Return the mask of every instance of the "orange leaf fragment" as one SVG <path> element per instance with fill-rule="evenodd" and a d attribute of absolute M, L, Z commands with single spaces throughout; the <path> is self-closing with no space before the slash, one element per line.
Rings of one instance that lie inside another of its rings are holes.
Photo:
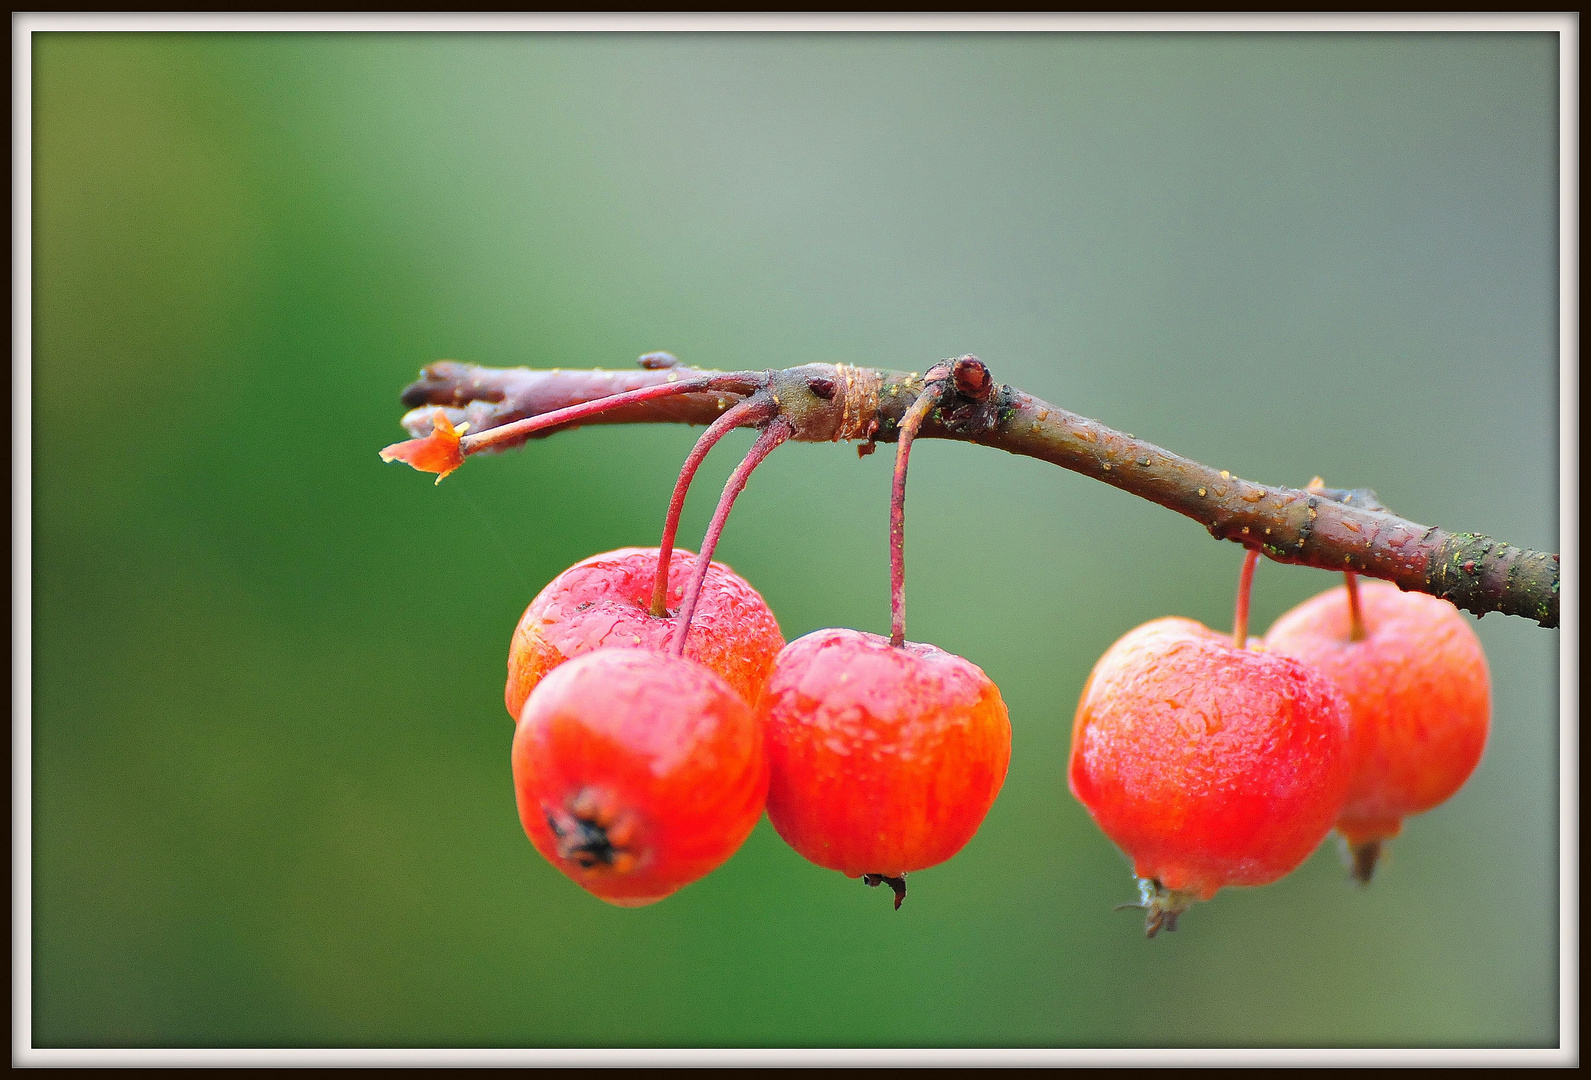
<path fill-rule="evenodd" d="M 438 473 L 436 483 L 463 464 L 464 456 L 460 448 L 460 437 L 469 425 L 455 428 L 442 410 L 438 408 L 433 417 L 433 432 L 426 437 L 394 443 L 379 451 L 382 461 L 402 461 L 421 471 Z"/>

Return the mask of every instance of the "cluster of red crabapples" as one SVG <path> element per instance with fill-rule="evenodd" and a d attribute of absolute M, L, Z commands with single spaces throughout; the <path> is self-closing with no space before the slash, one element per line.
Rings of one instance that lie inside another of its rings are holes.
<path fill-rule="evenodd" d="M 779 835 L 811 862 L 893 890 L 897 909 L 906 893 L 906 875 L 948 860 L 972 838 L 998 795 L 1009 765 L 1011 733 L 1006 707 L 991 679 L 967 660 L 905 638 L 903 548 L 905 479 L 912 441 L 938 399 L 961 390 L 988 391 L 987 369 L 973 357 L 931 369 L 918 400 L 901 421 L 891 506 L 892 637 L 844 629 L 823 629 L 786 644 L 773 614 L 755 589 L 711 557 L 736 497 L 759 462 L 796 432 L 772 387 L 741 376 L 703 377 L 618 394 L 493 429 L 499 441 L 656 397 L 710 390 L 743 394 L 701 436 L 680 470 L 658 549 L 626 549 L 588 558 L 562 573 L 531 602 L 512 636 L 504 701 L 516 724 L 511 759 L 520 820 L 537 851 L 578 884 L 603 900 L 630 907 L 655 902 L 712 871 L 737 851 L 765 810 Z M 698 555 L 673 546 L 690 481 L 708 452 L 730 429 L 756 426 L 760 435 L 728 480 Z M 439 409 L 431 436 L 386 448 L 382 456 L 445 475 L 486 442 L 465 440 Z"/>
<path fill-rule="evenodd" d="M 988 370 L 972 356 L 931 368 L 900 423 L 890 513 L 892 632 L 889 639 L 848 629 L 823 629 L 786 644 L 771 610 L 752 586 L 711 557 L 736 497 L 757 465 L 795 430 L 768 383 L 742 373 L 672 381 L 540 414 L 467 439 L 437 410 L 432 435 L 387 447 L 381 456 L 446 476 L 471 453 L 630 404 L 675 394 L 711 391 L 740 395 L 701 436 L 680 470 L 658 549 L 627 548 L 585 559 L 560 575 L 533 599 L 512 634 L 504 701 L 515 724 L 511 765 L 521 824 L 539 853 L 588 892 L 622 907 L 649 904 L 708 874 L 736 852 L 765 810 L 779 835 L 810 862 L 892 890 L 899 909 L 907 874 L 945 862 L 971 840 L 1000 791 L 1010 759 L 1011 728 L 1000 693 L 978 666 L 904 635 L 904 484 L 913 440 L 931 411 L 957 394 L 988 395 Z M 1355 578 L 1283 615 L 1263 640 L 1247 637 L 1248 598 L 1257 552 L 1249 551 L 1240 580 L 1235 630 L 1229 638 L 1188 619 L 1161 618 L 1128 632 L 1094 665 L 1076 710 L 1069 773 L 1071 791 L 1134 864 L 1150 937 L 1222 887 L 1266 884 L 1292 871 L 1335 828 L 1344 839 L 1357 880 L 1368 883 L 1384 841 L 1400 832 L 1402 818 L 1434 807 L 1458 790 L 1480 759 L 1490 719 L 1489 683 L 1484 657 L 1468 623 L 1448 602 Z M 686 493 L 705 455 L 729 430 L 755 426 L 759 436 L 727 482 L 698 554 L 673 546 Z M 648 354 L 642 366 L 673 362 L 666 354 Z"/>
<path fill-rule="evenodd" d="M 1295 869 L 1334 828 L 1340 836 L 1355 880 L 1368 885 L 1385 841 L 1399 834 L 1404 817 L 1431 809 L 1457 793 L 1482 756 L 1490 721 L 1490 679 L 1481 645 L 1465 618 L 1447 601 L 1346 574 L 1345 586 L 1323 592 L 1281 616 L 1262 640 L 1247 636 L 1249 594 L 1258 553 L 1250 549 L 1244 560 L 1231 636 L 1184 618 L 1159 618 L 1129 631 L 1102 655 L 1085 684 L 1074 721 L 1069 786 L 1103 830 L 1132 859 L 1142 898 L 1147 933 L 1176 929 L 1178 916 L 1194 901 L 1208 900 L 1220 887 L 1267 885 Z"/>

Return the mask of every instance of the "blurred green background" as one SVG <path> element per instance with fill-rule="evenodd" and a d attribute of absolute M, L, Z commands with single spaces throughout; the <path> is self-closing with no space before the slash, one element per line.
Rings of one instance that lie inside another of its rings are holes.
<path fill-rule="evenodd" d="M 999 683 L 1012 713 L 1015 757 L 1000 802 L 958 858 L 915 877 L 907 907 L 797 857 L 764 822 L 726 867 L 659 905 L 622 911 L 583 894 L 534 853 L 515 818 L 501 693 L 509 631 L 540 585 L 588 553 L 655 542 L 674 473 L 696 432 L 673 427 L 584 429 L 474 463 L 440 486 L 375 454 L 401 435 L 398 392 L 427 361 L 621 368 L 653 348 L 726 369 L 833 360 L 909 369 L 972 350 L 1004 381 L 1252 480 L 1371 487 L 1406 517 L 1557 551 L 1557 44 L 1554 35 L 1333 34 L 739 35 L 42 34 L 34 39 L 33 1028 L 36 1046 L 1554 1045 L 1557 1040 L 1557 633 L 1499 615 L 1477 624 L 1494 674 L 1494 733 L 1482 766 L 1456 799 L 1409 824 L 1373 888 L 1351 889 L 1330 843 L 1285 881 L 1201 904 L 1174 934 L 1145 942 L 1129 867 L 1066 790 L 1071 713 L 1091 662 L 1132 625 L 1168 613 L 1227 627 L 1241 552 L 1174 514 L 1074 474 L 979 447 L 925 442 L 913 471 L 908 563 L 913 636 L 970 657 Z M 789 638 L 830 624 L 887 630 L 886 498 L 891 454 L 801 444 L 781 450 L 751 482 L 719 550 L 769 600 Z M 1326 573 L 1265 563 L 1256 578 L 1255 626 L 1335 582 Z M 681 534 L 693 547 L 746 433 L 738 433 L 705 467 Z M 986 573 L 927 585 L 949 552 L 974 552 Z"/>

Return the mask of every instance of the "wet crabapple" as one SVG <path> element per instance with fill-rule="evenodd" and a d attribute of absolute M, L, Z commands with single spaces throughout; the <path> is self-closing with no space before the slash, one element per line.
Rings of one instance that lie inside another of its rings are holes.
<path fill-rule="evenodd" d="M 573 656 L 607 646 L 634 646 L 663 652 L 676 631 L 676 622 L 667 614 L 660 617 L 650 614 L 659 557 L 658 548 L 627 548 L 588 557 L 561 573 L 532 600 L 512 634 L 504 704 L 516 721 L 534 686 L 554 668 Z M 756 704 L 784 641 L 775 617 L 756 590 L 722 563 L 710 563 L 684 652 L 723 677 L 753 708 Z M 670 562 L 668 596 L 677 602 L 696 567 L 696 554 L 676 549 Z"/>
<path fill-rule="evenodd" d="M 891 884 L 898 909 L 905 892 L 905 874 L 949 860 L 973 837 L 1001 789 L 1010 760 L 1011 730 L 1006 708 L 993 682 L 974 664 L 930 645 L 907 642 L 897 646 L 883 637 L 847 629 L 825 629 L 791 642 L 780 655 L 762 704 L 771 774 L 768 802 L 769 819 L 782 838 L 809 861 L 874 885 Z"/>
<path fill-rule="evenodd" d="M 1303 660 L 1333 680 L 1350 705 L 1353 776 L 1336 827 L 1346 843 L 1355 879 L 1366 884 L 1372 876 L 1383 842 L 1398 834 L 1403 818 L 1432 809 L 1456 793 L 1477 766 L 1487 739 L 1491 707 L 1489 673 L 1481 644 L 1465 617 L 1450 602 L 1424 594 L 1403 592 L 1388 582 L 1350 580 L 1350 584 L 1318 595 L 1282 615 L 1265 635 L 1264 648 Z"/>
<path fill-rule="evenodd" d="M 780 654 L 764 700 L 771 773 L 768 811 L 776 830 L 797 851 L 815 864 L 861 878 L 868 886 L 890 884 L 898 911 L 906 893 L 905 874 L 947 861 L 973 837 L 1000 791 L 1010 761 L 1011 729 L 1005 705 L 992 681 L 974 664 L 930 645 L 908 642 L 905 637 L 904 554 L 904 506 L 909 459 L 916 433 L 934 408 L 963 399 L 985 401 L 993 390 L 986 366 L 970 355 L 936 365 L 925 374 L 922 390 L 899 421 L 890 506 L 891 638 L 844 629 L 820 630 L 789 644 Z"/>
<path fill-rule="evenodd" d="M 1113 644 L 1095 665 L 1083 689 L 1075 717 L 1069 769 L 1069 787 L 1108 837 L 1130 857 L 1143 894 L 1147 934 L 1176 929 L 1177 917 L 1194 901 L 1208 900 L 1220 887 L 1266 885 L 1293 870 L 1318 846 L 1338 817 L 1351 775 L 1347 704 L 1329 680 L 1298 660 L 1237 645 L 1246 641 L 1247 581 L 1252 576 L 1252 558 L 1246 561 L 1237 628 L 1230 637 L 1186 618 L 1164 617 L 1136 627 Z"/>
<path fill-rule="evenodd" d="M 720 677 L 695 661 L 644 649 L 612 647 L 577 656 L 548 673 L 527 700 L 513 738 L 512 769 L 519 816 L 525 832 L 538 851 L 582 888 L 617 906 L 639 906 L 655 902 L 717 868 L 737 850 L 762 815 L 769 781 L 762 729 L 750 705 Z"/>

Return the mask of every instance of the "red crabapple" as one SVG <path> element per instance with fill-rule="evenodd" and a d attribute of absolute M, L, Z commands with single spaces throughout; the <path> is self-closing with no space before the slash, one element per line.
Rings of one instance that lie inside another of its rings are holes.
<path fill-rule="evenodd" d="M 617 906 L 639 906 L 657 901 L 712 871 L 736 851 L 762 815 L 769 781 L 762 727 L 749 705 L 723 679 L 694 661 L 643 649 L 602 649 L 571 659 L 546 676 L 527 700 L 513 739 L 512 766 L 520 822 L 538 851 L 584 889 Z"/>
<path fill-rule="evenodd" d="M 1398 834 L 1404 817 L 1431 809 L 1455 794 L 1477 766 L 1486 744 L 1491 709 L 1489 674 L 1482 647 L 1468 621 L 1450 602 L 1420 593 L 1405 593 L 1386 581 L 1354 582 L 1362 613 L 1356 627 L 1349 588 L 1337 587 L 1304 602 L 1279 618 L 1264 638 L 1265 649 L 1303 660 L 1333 680 L 1350 705 L 1352 778 L 1336 826 L 1349 846 L 1355 876 L 1362 884 L 1371 878 L 1383 842 Z"/>
<path fill-rule="evenodd" d="M 1011 732 L 1007 711 L 995 685 L 976 665 L 930 645 L 908 642 L 896 647 L 883 637 L 847 629 L 825 629 L 791 642 L 780 655 L 763 702 L 771 775 L 767 812 L 776 830 L 798 852 L 816 864 L 877 885 L 885 881 L 895 890 L 897 909 L 905 891 L 904 874 L 939 864 L 956 854 L 974 835 L 1002 787 L 1010 759 Z"/>
<path fill-rule="evenodd" d="M 1325 677 L 1292 658 L 1236 647 L 1231 637 L 1184 618 L 1160 618 L 1129 631 L 1097 661 L 1083 690 L 1075 718 L 1069 772 L 1070 788 L 1104 831 L 1130 858 L 1144 885 L 1150 937 L 1160 928 L 1174 929 L 1177 916 L 1195 900 L 1208 900 L 1220 887 L 1261 885 L 1281 878 L 1302 862 L 1329 832 L 1340 811 L 1350 776 L 1347 703 Z"/>

